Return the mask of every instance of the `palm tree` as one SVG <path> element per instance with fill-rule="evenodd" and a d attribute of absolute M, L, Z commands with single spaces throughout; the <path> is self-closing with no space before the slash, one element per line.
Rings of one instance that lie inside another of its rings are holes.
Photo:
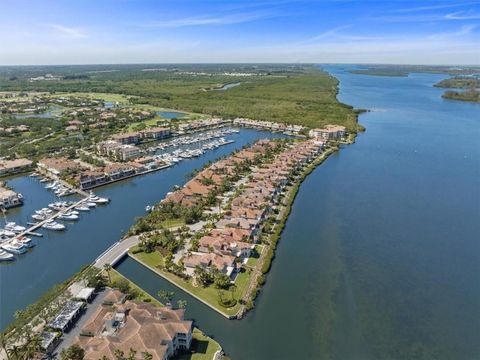
<path fill-rule="evenodd" d="M 124 360 L 124 352 L 122 350 L 118 349 L 117 348 L 114 352 L 114 357 L 115 355 L 116 360 Z"/>
<path fill-rule="evenodd" d="M 35 354 L 37 354 L 40 350 L 41 352 L 41 340 L 39 336 L 40 335 L 35 335 L 35 336 L 28 338 L 26 343 L 25 344 L 22 349 L 24 359 L 30 359 L 34 358 Z"/>
<path fill-rule="evenodd" d="M 112 269 L 112 268 L 111 264 L 107 263 L 105 264 L 104 264 L 103 268 L 107 273 L 109 280 L 110 285 L 111 283 L 111 279 L 110 272 Z"/>
<path fill-rule="evenodd" d="M 21 348 L 19 347 L 20 346 L 14 345 L 8 349 L 7 350 L 8 357 L 14 359 L 20 359 Z"/>
<path fill-rule="evenodd" d="M 4 333 L 0 334 L 0 345 L 1 351 L 2 349 L 6 356 L 6 358 L 7 360 L 11 360 L 8 347 L 7 340 L 4 334 L 2 334 Z"/>
<path fill-rule="evenodd" d="M 171 302 L 175 296 L 175 294 L 176 293 L 169 291 L 162 290 L 157 293 L 158 297 L 167 301 L 167 304 L 171 303 Z"/>

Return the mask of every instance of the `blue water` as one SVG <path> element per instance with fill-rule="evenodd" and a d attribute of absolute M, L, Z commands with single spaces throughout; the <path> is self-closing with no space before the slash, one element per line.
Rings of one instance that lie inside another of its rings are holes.
<path fill-rule="evenodd" d="M 175 185 L 183 185 L 193 170 L 200 168 L 209 161 L 213 161 L 257 139 L 281 136 L 262 131 L 243 129 L 239 133 L 226 136 L 235 142 L 207 152 L 199 157 L 186 160 L 170 168 L 100 188 L 95 191 L 98 195 L 112 199 L 110 205 L 102 206 L 88 213 L 81 213 L 80 221 L 67 225 L 66 232 L 55 232 L 39 229 L 46 236 L 35 239 L 37 246 L 28 253 L 17 257 L 17 260 L 11 263 L 0 263 L 0 329 L 5 327 L 11 320 L 15 311 L 24 308 L 35 300 L 53 285 L 63 281 L 76 272 L 84 265 L 90 263 L 114 242 L 118 241 L 134 222 L 136 217 L 144 215 L 146 205 L 158 203 Z M 36 180 L 27 176 L 20 176 L 6 181 L 14 190 L 23 194 L 25 198 L 24 206 L 9 210 L 5 218 L 0 221 L 1 226 L 6 221 L 13 221 L 25 225 L 27 221 L 32 221 L 31 216 L 35 210 L 45 207 L 55 200 L 53 193 L 45 189 L 43 185 Z"/>
<path fill-rule="evenodd" d="M 223 85 L 222 87 L 213 89 L 213 90 L 218 91 L 224 91 L 237 86 L 241 85 L 241 82 L 237 82 L 235 83 L 231 83 Z"/>
<path fill-rule="evenodd" d="M 480 358 L 480 175 L 480 105 L 441 100 L 442 89 L 432 87 L 443 75 L 412 74 L 408 77 L 357 76 L 348 72 L 346 66 L 328 66 L 327 70 L 340 79 L 339 100 L 359 108 L 375 109 L 359 118 L 368 130 L 359 136 L 354 145 L 346 146 L 314 171 L 302 184 L 279 244 L 272 269 L 254 310 L 242 321 L 229 321 L 218 315 L 129 258 L 119 265 L 119 270 L 153 295 L 161 289 L 176 291 L 177 298 L 187 299 L 187 316 L 196 320 L 200 328 L 217 339 L 232 359 L 336 359 L 340 360 L 387 359 L 451 359 L 468 360 Z"/>
<path fill-rule="evenodd" d="M 181 118 L 186 116 L 187 115 L 186 113 L 169 111 L 157 111 L 156 114 L 163 118 L 168 119 L 177 118 Z"/>

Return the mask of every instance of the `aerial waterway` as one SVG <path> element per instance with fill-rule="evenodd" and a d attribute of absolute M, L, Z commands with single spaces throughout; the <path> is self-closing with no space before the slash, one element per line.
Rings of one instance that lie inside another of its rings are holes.
<path fill-rule="evenodd" d="M 478 330 L 480 315 L 480 244 L 478 240 L 480 205 L 480 144 L 480 105 L 441 99 L 442 90 L 431 86 L 446 76 L 435 74 L 411 74 L 407 77 L 388 77 L 357 75 L 347 72 L 355 67 L 329 66 L 328 70 L 340 80 L 339 100 L 359 108 L 374 109 L 359 118 L 368 130 L 353 145 L 347 146 L 315 170 L 302 184 L 281 239 L 273 266 L 255 309 L 240 321 L 228 321 L 128 257 L 116 268 L 154 296 L 161 289 L 174 291 L 178 298 L 187 300 L 187 316 L 194 319 L 205 332 L 218 340 L 232 359 L 421 359 L 475 359 L 480 353 L 480 334 Z"/>
<path fill-rule="evenodd" d="M 97 195 L 108 198 L 112 201 L 106 206 L 99 206 L 93 211 L 82 213 L 79 222 L 67 223 L 67 230 L 63 232 L 51 232 L 40 230 L 44 236 L 34 240 L 37 245 L 31 251 L 16 257 L 17 261 L 0 263 L 0 329 L 4 328 L 13 318 L 15 311 L 22 309 L 39 298 L 47 290 L 55 284 L 63 281 L 76 272 L 83 266 L 90 263 L 105 250 L 120 239 L 134 222 L 136 217 L 144 215 L 146 205 L 156 204 L 176 185 L 183 185 L 193 170 L 200 168 L 209 161 L 213 161 L 258 139 L 276 137 L 284 135 L 248 129 L 240 129 L 239 133 L 225 136 L 227 140 L 234 140 L 234 142 L 220 147 L 195 158 L 185 160 L 170 168 L 95 189 Z M 7 180 L 8 185 L 18 192 L 23 194 L 25 201 L 23 206 L 10 209 L 0 222 L 0 227 L 4 226 L 6 222 L 11 221 L 24 225 L 32 221 L 31 216 L 35 211 L 59 199 L 52 192 L 44 188 L 44 184 L 28 176 L 19 176 Z M 76 200 L 75 196 L 61 200 Z"/>

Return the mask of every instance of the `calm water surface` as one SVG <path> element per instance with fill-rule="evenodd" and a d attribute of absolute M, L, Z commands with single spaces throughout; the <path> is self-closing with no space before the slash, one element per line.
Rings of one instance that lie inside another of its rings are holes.
<path fill-rule="evenodd" d="M 271 134 L 267 132 L 243 129 L 237 134 L 229 135 L 225 138 L 235 140 L 235 142 L 207 152 L 200 157 L 186 160 L 170 168 L 103 187 L 96 190 L 97 195 L 109 197 L 112 201 L 108 206 L 100 206 L 89 213 L 81 213 L 79 221 L 68 225 L 66 232 L 56 232 L 41 230 L 45 237 L 35 239 L 37 246 L 27 253 L 17 257 L 16 261 L 9 263 L 0 263 L 0 329 L 4 328 L 12 319 L 15 311 L 24 308 L 34 301 L 53 285 L 64 280 L 79 270 L 82 266 L 92 262 L 97 256 L 120 238 L 134 222 L 136 217 L 145 215 L 145 205 L 158 203 L 175 185 L 183 185 L 192 171 L 199 168 L 208 161 L 212 161 L 260 138 L 277 137 L 281 134 Z M 7 216 L 0 220 L 0 227 L 3 227 L 6 221 L 14 221 L 23 225 L 32 220 L 31 215 L 37 210 L 56 200 L 54 195 L 36 180 L 27 176 L 21 176 L 6 181 L 14 190 L 23 194 L 25 198 L 24 206 L 9 210 Z"/>
<path fill-rule="evenodd" d="M 408 77 L 361 76 L 348 73 L 345 67 L 326 68 L 341 80 L 340 100 L 356 107 L 375 110 L 360 117 L 368 132 L 359 136 L 355 145 L 346 147 L 314 171 L 302 185 L 281 239 L 273 266 L 255 309 L 243 321 L 228 321 L 161 279 L 131 259 L 126 259 L 117 269 L 154 295 L 161 289 L 174 290 L 178 297 L 188 301 L 187 313 L 206 332 L 214 336 L 234 360 L 271 359 L 480 359 L 480 215 L 480 144 L 480 105 L 441 99 L 442 90 L 432 87 L 443 75 L 412 74 Z"/>
<path fill-rule="evenodd" d="M 184 117 L 187 115 L 186 113 L 169 111 L 157 111 L 156 114 L 163 118 L 167 119 L 180 118 Z"/>

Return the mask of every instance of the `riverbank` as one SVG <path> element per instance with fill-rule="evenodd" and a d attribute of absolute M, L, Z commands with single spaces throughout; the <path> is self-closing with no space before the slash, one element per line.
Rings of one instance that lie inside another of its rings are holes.
<path fill-rule="evenodd" d="M 157 251 L 147 253 L 138 248 L 130 249 L 129 256 L 153 272 L 170 282 L 223 316 L 228 319 L 242 318 L 247 311 L 253 308 L 254 300 L 265 281 L 265 277 L 269 270 L 275 254 L 275 249 L 295 198 L 297 192 L 303 180 L 330 155 L 339 149 L 337 144 L 329 145 L 321 154 L 316 156 L 312 161 L 304 165 L 298 174 L 290 180 L 292 184 L 283 189 L 280 196 L 280 200 L 275 207 L 275 218 L 267 221 L 274 226 L 265 228 L 267 222 L 260 227 L 262 233 L 261 250 L 253 265 L 244 266 L 234 280 L 235 287 L 230 296 L 234 301 L 234 305 L 230 307 L 223 306 L 219 301 L 219 290 L 212 285 L 206 286 L 200 286 L 183 277 L 165 270 L 165 258 Z M 355 138 L 354 133 L 343 143 L 353 143 Z"/>

